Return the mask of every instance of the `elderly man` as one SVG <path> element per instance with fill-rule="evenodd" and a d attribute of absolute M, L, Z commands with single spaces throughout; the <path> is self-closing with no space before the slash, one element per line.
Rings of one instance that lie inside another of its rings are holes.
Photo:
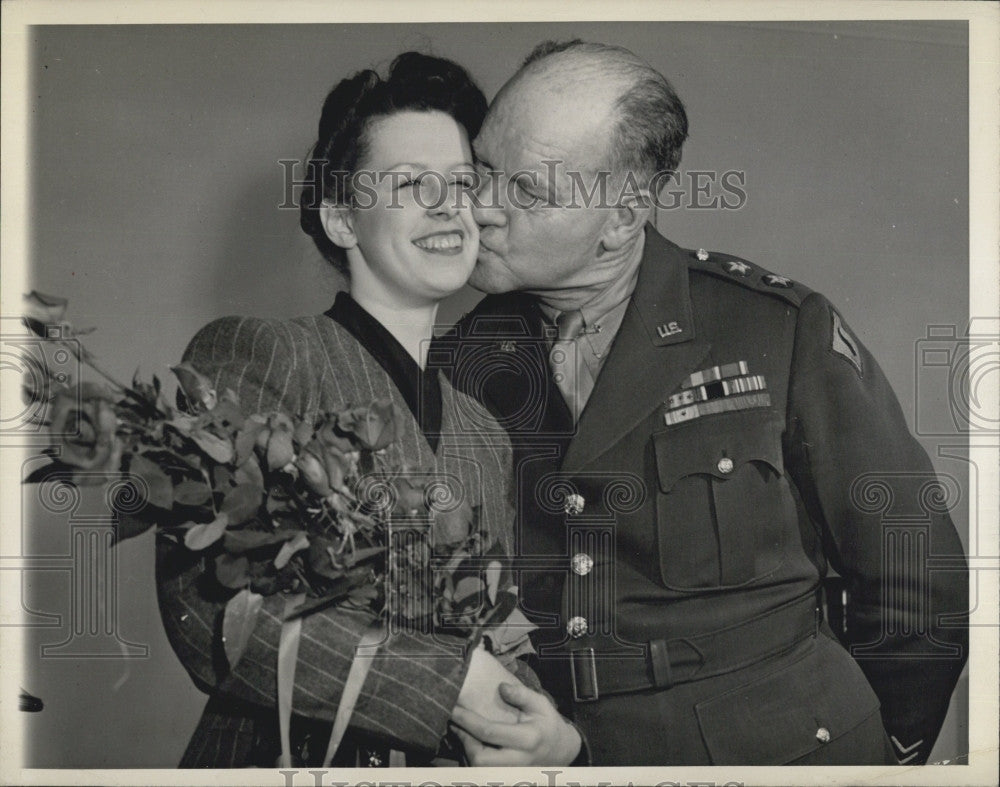
<path fill-rule="evenodd" d="M 546 687 L 583 730 L 596 765 L 807 764 L 921 763 L 927 760 L 966 656 L 967 631 L 941 624 L 942 615 L 967 610 L 967 575 L 960 541 L 945 510 L 926 502 L 937 481 L 926 454 L 909 433 L 899 406 L 879 366 L 827 300 L 796 282 L 726 253 L 678 248 L 649 225 L 657 177 L 676 169 L 688 127 L 684 108 L 665 78 L 626 49 L 576 41 L 541 45 L 497 95 L 474 147 L 485 174 L 476 210 L 482 251 L 471 283 L 490 294 L 459 326 L 459 339 L 446 355 L 456 382 L 489 404 L 514 439 L 519 484 L 521 580 L 526 610 L 540 625 L 538 666 Z M 538 737 L 515 735 L 517 725 L 487 724 L 460 707 L 455 721 L 494 749 L 471 742 L 474 763 L 514 762 L 501 756 Z M 836 638 L 824 617 L 822 586 L 829 564 L 845 579 L 849 612 Z M 885 527 L 880 494 L 923 524 L 911 533 Z M 951 556 L 959 571 L 928 572 L 926 556 Z"/>

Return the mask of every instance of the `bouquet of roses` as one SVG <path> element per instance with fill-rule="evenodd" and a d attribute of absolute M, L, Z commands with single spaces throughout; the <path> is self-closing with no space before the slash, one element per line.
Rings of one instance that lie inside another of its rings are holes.
<path fill-rule="evenodd" d="M 203 555 L 204 570 L 232 593 L 223 619 L 223 640 L 230 665 L 237 663 L 254 627 L 263 596 L 280 593 L 296 600 L 290 620 L 336 603 L 367 610 L 384 622 L 425 630 L 432 626 L 485 635 L 497 657 L 507 661 L 531 648 L 526 639 L 530 626 L 516 607 L 516 588 L 494 545 L 481 543 L 475 509 L 465 500 L 442 493 L 443 486 L 433 474 L 387 464 L 384 450 L 397 439 L 398 416 L 390 399 L 378 400 L 308 418 L 285 412 L 245 413 L 232 391 L 213 391 L 210 380 L 185 363 L 171 368 L 178 381 L 177 407 L 170 404 L 159 379 L 121 384 L 105 373 L 77 338 L 84 334 L 63 321 L 67 300 L 34 292 L 26 297 L 25 325 L 102 376 L 106 384 L 76 381 L 36 368 L 24 393 L 33 402 L 45 402 L 44 414 L 56 442 L 46 451 L 52 462 L 29 475 L 28 482 L 106 483 L 118 473 L 127 481 L 128 511 L 116 517 L 116 543 L 155 528 L 160 535 Z"/>

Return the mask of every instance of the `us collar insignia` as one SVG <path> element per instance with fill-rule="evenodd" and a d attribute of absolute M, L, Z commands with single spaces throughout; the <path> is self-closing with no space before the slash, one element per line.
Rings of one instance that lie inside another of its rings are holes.
<path fill-rule="evenodd" d="M 683 332 L 683 330 L 676 321 L 671 321 L 671 322 L 658 325 L 656 329 L 657 333 L 661 339 L 665 339 L 671 336 L 679 334 Z"/>

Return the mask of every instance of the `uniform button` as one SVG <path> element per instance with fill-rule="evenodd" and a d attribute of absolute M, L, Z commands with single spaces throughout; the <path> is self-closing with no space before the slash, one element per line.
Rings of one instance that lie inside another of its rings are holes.
<path fill-rule="evenodd" d="M 734 467 L 733 461 L 729 457 L 724 457 L 719 460 L 717 467 L 721 473 L 726 474 L 731 473 Z"/>
<path fill-rule="evenodd" d="M 588 631 L 588 622 L 584 617 L 574 616 L 567 623 L 567 631 L 571 637 L 576 638 L 584 636 Z"/>
<path fill-rule="evenodd" d="M 564 512 L 568 515 L 578 515 L 583 512 L 585 504 L 584 498 L 578 494 L 567 494 L 564 499 Z"/>
<path fill-rule="evenodd" d="M 824 727 L 820 727 L 816 732 L 816 739 L 820 742 L 824 744 L 828 743 L 831 739 L 830 732 Z"/>
<path fill-rule="evenodd" d="M 587 575 L 592 569 L 594 561 L 587 553 L 578 553 L 572 557 L 572 568 L 575 573 L 581 576 Z"/>

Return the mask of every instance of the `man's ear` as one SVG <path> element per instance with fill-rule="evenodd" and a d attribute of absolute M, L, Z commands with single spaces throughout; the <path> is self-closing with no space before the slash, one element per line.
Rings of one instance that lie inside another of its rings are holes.
<path fill-rule="evenodd" d="M 336 245 L 344 249 L 354 248 L 357 244 L 357 239 L 353 229 L 353 217 L 348 206 L 330 204 L 324 201 L 319 209 L 320 219 L 328 238 Z"/>
<path fill-rule="evenodd" d="M 609 251 L 617 251 L 633 241 L 642 231 L 645 225 L 650 218 L 652 210 L 652 201 L 647 191 L 642 191 L 625 195 L 616 207 L 611 210 L 611 215 L 605 227 L 602 239 L 603 247 Z"/>

